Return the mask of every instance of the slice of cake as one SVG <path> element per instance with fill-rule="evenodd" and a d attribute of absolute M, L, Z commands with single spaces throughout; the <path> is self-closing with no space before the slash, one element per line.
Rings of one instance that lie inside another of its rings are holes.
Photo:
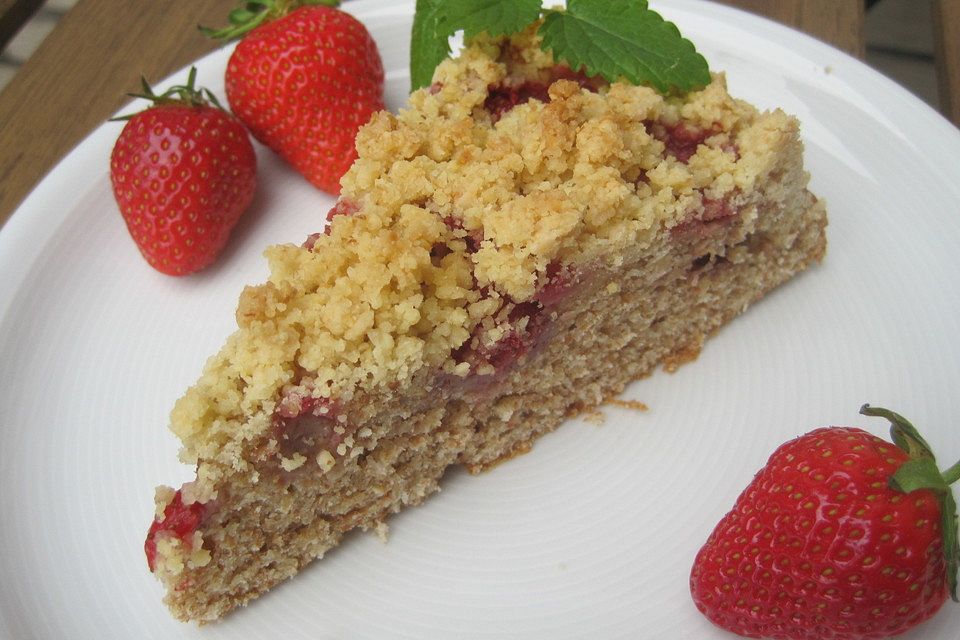
<path fill-rule="evenodd" d="M 197 479 L 178 489 L 158 489 L 156 516 L 145 545 L 149 566 L 169 590 L 165 601 L 178 618 L 210 621 L 251 600 L 321 556 L 353 528 L 377 528 L 387 516 L 432 494 L 448 465 L 462 464 L 474 473 L 529 450 L 536 438 L 556 428 L 566 417 L 597 406 L 661 364 L 669 369 L 696 356 L 705 338 L 771 290 L 825 254 L 825 207 L 808 190 L 797 121 L 781 112 L 762 113 L 728 95 L 721 75 L 703 90 L 668 98 L 649 88 L 588 78 L 554 62 L 530 30 L 506 39 L 475 38 L 457 58 L 440 64 L 431 87 L 417 91 L 401 114 L 378 113 L 358 136 L 359 158 L 346 176 L 328 228 L 300 245 L 269 248 L 270 281 L 243 291 L 236 316 L 239 327 L 172 411 L 172 429 L 183 441 L 182 460 L 197 466 Z"/>

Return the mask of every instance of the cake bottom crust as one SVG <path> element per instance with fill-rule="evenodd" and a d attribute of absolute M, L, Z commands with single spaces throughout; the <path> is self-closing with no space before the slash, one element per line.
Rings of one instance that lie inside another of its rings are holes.
<path fill-rule="evenodd" d="M 343 456 L 325 473 L 312 461 L 293 471 L 262 464 L 255 483 L 239 472 L 218 488 L 218 506 L 201 526 L 203 545 L 211 554 L 210 562 L 162 578 L 168 585 L 167 603 L 176 617 L 209 622 L 265 592 L 332 548 L 349 530 L 376 528 L 404 506 L 415 505 L 436 490 L 447 467 L 462 463 L 474 474 L 529 450 L 537 438 L 557 428 L 568 416 L 593 409 L 621 393 L 629 382 L 649 375 L 658 365 L 670 370 L 696 357 L 706 338 L 774 288 L 823 257 L 826 247 L 824 206 L 808 192 L 801 191 L 790 200 L 724 227 L 670 243 L 662 254 L 626 256 L 621 265 L 595 269 L 549 316 L 550 334 L 540 346 L 521 356 L 506 371 L 484 378 L 453 379 L 445 374 L 425 374 L 402 394 L 370 399 L 370 418 L 364 422 L 367 446 L 357 454 Z"/>

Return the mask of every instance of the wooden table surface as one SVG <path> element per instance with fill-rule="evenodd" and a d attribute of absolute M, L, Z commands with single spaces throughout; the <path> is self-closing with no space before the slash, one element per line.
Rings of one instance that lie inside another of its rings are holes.
<path fill-rule="evenodd" d="M 149 2 L 122 0 L 79 0 L 0 94 L 0 226 L 40 180 L 65 154 L 128 100 L 124 94 L 139 90 L 139 76 L 158 81 L 218 46 L 200 35 L 195 26 L 199 24 L 220 26 L 237 0 L 153 0 Z M 863 4 L 860 0 L 723 0 L 721 1 L 767 16 L 811 34 L 859 57 L 864 53 Z M 104 157 L 104 172 L 109 160 Z"/>

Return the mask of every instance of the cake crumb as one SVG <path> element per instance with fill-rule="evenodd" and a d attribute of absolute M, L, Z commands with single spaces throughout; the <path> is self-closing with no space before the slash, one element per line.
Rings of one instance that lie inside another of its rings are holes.
<path fill-rule="evenodd" d="M 587 422 L 596 425 L 601 425 L 605 422 L 606 416 L 599 410 L 593 410 L 583 414 L 583 419 Z"/>
<path fill-rule="evenodd" d="M 609 400 L 608 399 L 608 404 L 618 407 L 628 409 L 644 412 L 649 410 L 649 406 L 642 402 L 634 400 L 627 400 L 614 398 Z"/>
<path fill-rule="evenodd" d="M 329 472 L 335 465 L 335 458 L 329 451 L 323 450 L 316 456 L 316 462 L 324 472 Z"/>
<path fill-rule="evenodd" d="M 374 530 L 375 534 L 381 543 L 385 544 L 388 542 L 389 526 L 385 522 L 381 521 L 375 525 Z"/>
<path fill-rule="evenodd" d="M 485 363 L 480 365 L 477 369 L 477 374 L 481 376 L 490 376 L 496 374 L 496 369 L 490 364 Z"/>
<path fill-rule="evenodd" d="M 284 470 L 289 472 L 300 468 L 306 461 L 306 457 L 300 453 L 294 453 L 291 458 L 286 458 L 281 456 L 281 465 Z"/>
<path fill-rule="evenodd" d="M 212 556 L 209 550 L 202 548 L 203 541 L 202 534 L 198 531 L 194 531 L 189 545 L 190 551 L 186 563 L 189 568 L 193 569 L 205 566 L 210 563 Z"/>
<path fill-rule="evenodd" d="M 675 373 L 681 365 L 692 362 L 698 358 L 702 348 L 704 337 L 700 335 L 695 341 L 685 346 L 678 349 L 663 359 L 663 369 L 668 373 Z M 747 308 L 745 304 L 744 310 Z"/>
<path fill-rule="evenodd" d="M 155 505 L 155 518 L 160 521 L 164 516 L 165 509 L 173 500 L 176 492 L 172 487 L 160 485 L 156 488 L 154 501 Z"/>

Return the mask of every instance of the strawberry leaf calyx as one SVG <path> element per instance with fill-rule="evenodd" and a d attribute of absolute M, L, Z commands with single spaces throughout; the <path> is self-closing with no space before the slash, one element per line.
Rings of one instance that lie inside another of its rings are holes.
<path fill-rule="evenodd" d="M 960 479 L 960 461 L 941 474 L 931 448 L 911 423 L 893 411 L 864 404 L 859 411 L 863 415 L 887 418 L 891 424 L 891 436 L 895 444 L 909 455 L 910 459 L 902 465 L 889 480 L 890 488 L 907 494 L 924 488 L 935 492 L 940 504 L 943 549 L 946 561 L 946 573 L 949 591 L 952 599 L 958 603 L 958 569 L 960 565 L 960 543 L 958 539 L 958 527 L 957 504 L 950 485 Z"/>
<path fill-rule="evenodd" d="M 202 26 L 197 26 L 201 33 L 207 37 L 227 42 L 240 38 L 262 24 L 280 18 L 301 7 L 308 6 L 316 6 L 339 7 L 340 0 L 247 0 L 242 2 L 228 14 L 229 26 L 218 29 L 214 29 Z"/>
<path fill-rule="evenodd" d="M 203 107 L 212 105 L 219 109 L 224 110 L 214 93 L 204 87 L 196 88 L 197 68 L 191 66 L 186 84 L 172 86 L 160 94 L 156 94 L 145 78 L 141 75 L 141 93 L 127 93 L 129 97 L 145 99 L 152 103 L 148 109 L 160 105 L 180 104 L 191 107 Z M 111 118 L 110 121 L 127 121 L 142 111 L 137 113 Z"/>
<path fill-rule="evenodd" d="M 886 418 L 891 424 L 891 438 L 895 444 L 913 458 L 923 457 L 935 459 L 931 448 L 918 431 L 908 420 L 899 414 L 890 410 L 865 404 L 861 408 L 860 413 L 869 416 Z"/>

